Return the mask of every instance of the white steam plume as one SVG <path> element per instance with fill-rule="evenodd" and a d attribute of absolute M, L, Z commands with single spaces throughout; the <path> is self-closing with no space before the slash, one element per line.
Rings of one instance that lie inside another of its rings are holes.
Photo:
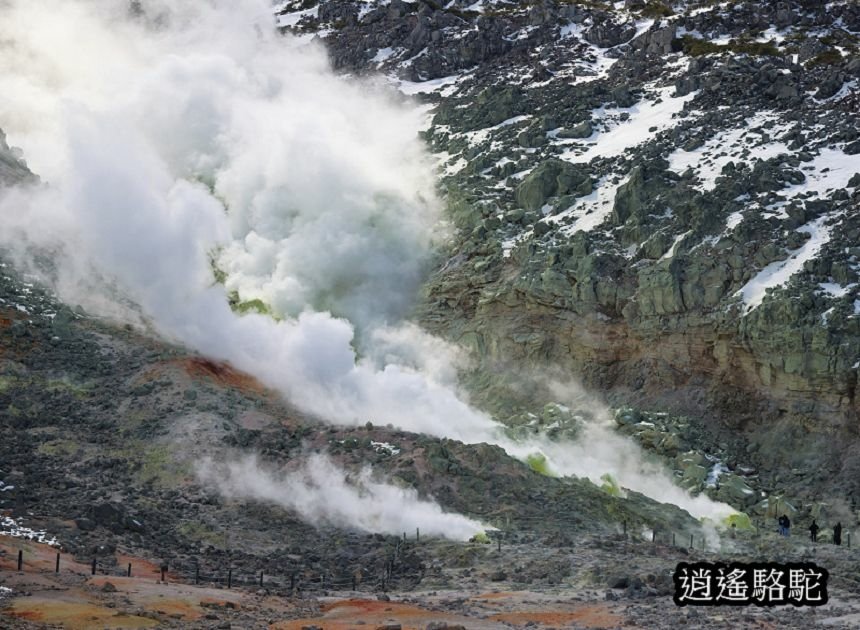
<path fill-rule="evenodd" d="M 374 480 L 370 468 L 365 468 L 356 475 L 350 477 L 326 456 L 317 454 L 309 457 L 298 471 L 279 473 L 268 470 L 252 457 L 226 463 L 216 463 L 210 459 L 202 462 L 198 467 L 199 476 L 226 496 L 257 500 L 272 503 L 300 513 L 311 522 L 350 526 L 363 531 L 396 535 L 419 528 L 422 533 L 463 541 L 488 528 L 461 515 L 443 512 L 437 503 L 419 499 L 415 489 L 399 487 Z"/>
<path fill-rule="evenodd" d="M 542 448 L 560 473 L 598 478 L 609 469 L 626 485 L 638 489 L 636 465 L 622 476 L 615 467 L 630 464 L 611 449 L 628 454 L 609 432 L 594 435 L 603 446 L 513 442 L 489 416 L 469 406 L 453 385 L 458 354 L 448 345 L 399 320 L 411 301 L 439 222 L 432 171 L 416 135 L 422 115 L 360 85 L 332 75 L 321 49 L 300 46 L 276 33 L 267 0 L 213 0 L 193 3 L 143 2 L 144 15 L 129 19 L 125 3 L 108 0 L 0 0 L 0 94 L 0 124 L 47 186 L 9 191 L 0 200 L 0 244 L 24 259 L 31 248 L 55 253 L 60 297 L 106 315 L 119 312 L 97 287 L 111 286 L 136 303 L 161 333 L 253 374 L 308 411 L 342 424 L 390 423 L 403 429 L 470 442 L 495 442 L 519 458 Z M 228 306 L 227 291 L 237 290 L 242 300 L 261 299 L 282 319 L 253 314 L 238 317 Z M 667 478 L 651 476 L 646 494 L 691 505 Z M 227 275 L 226 286 L 213 285 L 210 255 Z M 365 346 L 359 359 L 354 346 L 357 330 Z M 714 511 L 693 505 L 695 515 Z"/>

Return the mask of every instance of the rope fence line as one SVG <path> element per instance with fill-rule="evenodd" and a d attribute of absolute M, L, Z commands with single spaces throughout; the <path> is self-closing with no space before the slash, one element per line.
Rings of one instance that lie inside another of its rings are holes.
<path fill-rule="evenodd" d="M 270 588 L 288 590 L 294 594 L 325 591 L 386 592 L 394 582 L 412 581 L 417 585 L 425 576 L 424 571 L 404 572 L 400 559 L 405 548 L 415 549 L 422 541 L 421 528 L 416 528 L 414 542 L 404 533 L 385 555 L 383 566 L 371 571 L 361 566 L 335 575 L 328 571 L 318 572 L 305 568 L 283 573 L 268 572 L 264 568 L 251 574 L 247 571 L 239 572 L 231 564 L 213 574 L 202 573 L 199 561 L 191 573 L 186 569 L 180 573 L 179 583 L 201 585 L 212 584 L 227 587 Z M 628 521 L 619 523 L 624 542 L 650 543 L 666 547 L 708 551 L 708 536 L 696 537 L 694 533 L 689 533 L 689 546 L 686 531 L 679 537 L 677 532 L 660 531 L 641 524 L 639 536 L 628 532 Z M 122 566 L 100 563 L 95 556 L 88 567 L 90 576 L 135 577 L 132 562 Z M 502 530 L 490 530 L 486 532 L 486 541 L 454 544 L 475 544 L 496 548 L 497 553 L 501 553 L 503 548 L 518 545 L 512 539 L 521 537 Z M 518 525 L 527 522 L 539 522 L 549 531 L 537 532 L 525 530 L 522 534 L 543 535 L 563 531 L 575 536 L 576 532 L 563 529 L 546 528 L 546 520 L 536 517 L 515 518 Z M 51 572 L 26 563 L 24 549 L 19 549 L 17 555 L 17 572 L 45 573 Z M 760 526 L 753 531 L 737 532 L 737 536 L 748 539 L 761 539 L 769 529 Z M 164 583 L 168 582 L 169 565 L 165 562 L 153 573 Z M 57 551 L 54 564 L 54 573 L 61 573 L 62 554 Z M 851 535 L 848 531 L 842 549 L 851 549 Z M 833 543 L 820 541 L 814 544 L 829 546 Z M 650 532 L 650 541 L 642 534 Z M 72 572 L 82 575 L 80 570 Z"/>
<path fill-rule="evenodd" d="M 202 573 L 198 566 L 190 576 L 183 572 L 180 579 L 172 578 L 168 573 L 170 569 L 166 563 L 150 575 L 158 580 L 165 583 L 172 581 L 197 585 L 216 584 L 227 588 L 242 587 L 277 588 L 298 592 L 334 590 L 349 590 L 357 592 L 367 590 L 378 592 L 388 590 L 392 580 L 400 576 L 395 576 L 393 563 L 388 563 L 376 580 L 363 575 L 358 576 L 358 570 L 351 577 L 335 576 L 328 572 L 310 573 L 306 570 L 298 570 L 288 574 L 280 575 L 268 573 L 262 570 L 252 576 L 247 573 L 239 574 L 231 567 L 217 573 L 210 574 Z M 82 575 L 116 577 L 142 577 L 134 572 L 132 562 L 122 566 L 106 565 L 93 558 L 86 571 L 69 569 L 73 574 Z M 19 549 L 17 555 L 17 572 L 43 574 L 52 572 L 58 575 L 63 570 L 61 553 L 57 551 L 53 571 L 27 564 L 24 551 Z M 404 578 L 424 577 L 416 574 Z M 73 561 L 74 565 L 78 566 L 82 563 Z"/>

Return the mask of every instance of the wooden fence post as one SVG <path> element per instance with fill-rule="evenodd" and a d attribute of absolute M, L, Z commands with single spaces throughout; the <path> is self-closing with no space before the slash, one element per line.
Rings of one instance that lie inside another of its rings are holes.
<path fill-rule="evenodd" d="M 132 564 L 130 563 L 128 563 L 127 570 L 127 577 L 131 577 L 132 573 Z"/>
<path fill-rule="evenodd" d="M 22 572 L 23 560 L 23 550 L 19 549 L 18 553 L 17 564 L 17 568 L 18 572 Z"/>
<path fill-rule="evenodd" d="M 95 575 L 96 573 L 97 560 L 95 557 L 92 561 L 91 572 L 92 575 Z"/>
<path fill-rule="evenodd" d="M 228 577 L 227 588 L 230 589 L 232 585 L 232 568 L 231 568 L 229 569 L 228 570 Z"/>
<path fill-rule="evenodd" d="M 60 569 L 60 564 L 61 554 L 58 552 L 56 555 L 55 573 L 59 573 Z"/>

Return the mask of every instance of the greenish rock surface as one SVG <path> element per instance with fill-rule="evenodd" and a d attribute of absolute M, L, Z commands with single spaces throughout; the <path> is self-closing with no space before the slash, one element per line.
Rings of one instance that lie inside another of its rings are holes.
<path fill-rule="evenodd" d="M 551 159 L 542 163 L 528 175 L 518 187 L 516 191 L 517 202 L 525 209 L 534 211 L 539 210 L 551 197 L 570 194 L 581 196 L 589 194 L 592 190 L 592 182 L 587 170 L 564 161 L 556 159 Z"/>

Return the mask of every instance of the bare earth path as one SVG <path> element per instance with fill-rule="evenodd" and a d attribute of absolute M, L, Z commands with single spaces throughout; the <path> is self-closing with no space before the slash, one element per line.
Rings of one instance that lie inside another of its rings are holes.
<path fill-rule="evenodd" d="M 831 570 L 830 603 L 819 608 L 759 607 L 678 608 L 671 599 L 670 577 L 676 563 L 684 559 L 727 559 L 725 552 L 720 556 L 644 543 L 593 544 L 595 540 L 560 550 L 548 550 L 529 545 L 511 547 L 499 554 L 488 549 L 482 560 L 470 569 L 450 568 L 431 579 L 440 589 L 389 593 L 325 591 L 302 595 L 271 588 L 225 588 L 221 585 L 194 586 L 169 573 L 166 582 L 161 582 L 157 565 L 145 559 L 118 554 L 122 568 L 131 562 L 133 578 L 90 574 L 90 567 L 62 553 L 60 574 L 54 573 L 55 548 L 7 536 L 0 539 L 0 628 L 63 628 L 86 630 L 93 628 L 237 628 L 285 630 L 319 629 L 333 630 L 389 628 L 416 629 L 462 627 L 471 630 L 503 628 L 674 628 L 683 625 L 698 628 L 854 628 L 860 623 L 860 599 L 853 573 L 857 564 L 855 551 L 828 545 L 811 546 L 800 540 L 785 541 L 765 535 L 756 542 L 760 553 L 781 561 L 810 559 Z M 550 585 L 538 583 L 525 587 L 500 578 L 499 572 L 548 552 L 571 562 L 576 569 L 561 583 Z M 16 572 L 17 549 L 24 549 L 29 562 L 22 573 Z"/>

